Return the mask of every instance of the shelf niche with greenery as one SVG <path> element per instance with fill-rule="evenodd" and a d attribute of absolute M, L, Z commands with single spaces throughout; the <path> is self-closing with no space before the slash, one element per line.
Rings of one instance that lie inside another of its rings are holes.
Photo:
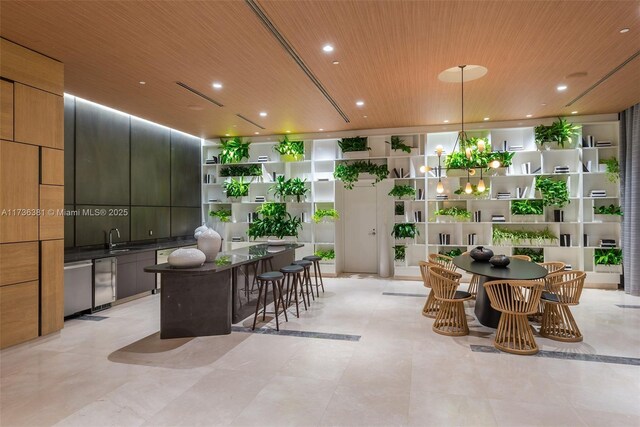
<path fill-rule="evenodd" d="M 268 237 L 275 237 L 279 239 L 286 237 L 293 237 L 297 238 L 302 227 L 302 222 L 299 217 L 295 217 L 286 211 L 286 206 L 284 203 L 270 202 L 265 202 L 256 211 L 259 217 L 249 224 L 247 235 L 253 239 Z"/>
<path fill-rule="evenodd" d="M 467 209 L 454 206 L 450 207 L 435 210 L 433 214 L 436 222 L 458 222 L 469 221 L 471 217 L 471 213 Z"/>
<path fill-rule="evenodd" d="M 317 249 L 313 254 L 321 258 L 321 263 L 330 264 L 330 263 L 334 263 L 335 257 L 335 250 L 333 249 Z"/>
<path fill-rule="evenodd" d="M 452 258 L 462 255 L 463 251 L 463 249 L 459 248 L 452 248 L 454 249 L 446 250 L 440 250 L 438 253 L 442 255 L 448 256 Z"/>
<path fill-rule="evenodd" d="M 607 205 L 609 206 L 604 205 L 600 206 L 594 206 L 593 208 L 594 220 L 601 220 L 598 222 L 620 222 L 622 218 L 623 214 L 621 206 L 612 204 Z"/>
<path fill-rule="evenodd" d="M 368 145 L 368 137 L 363 137 L 357 136 L 355 137 L 348 137 L 343 138 L 338 141 L 338 145 L 341 151 L 343 158 L 353 158 L 368 157 L 371 149 Z"/>
<path fill-rule="evenodd" d="M 400 199 L 406 198 L 407 199 L 415 199 L 416 193 L 416 189 L 409 185 L 394 185 L 393 189 L 387 195 Z"/>
<path fill-rule="evenodd" d="M 568 186 L 566 181 L 562 179 L 557 179 L 541 176 L 537 176 L 535 182 L 535 189 L 539 191 L 542 196 L 542 201 L 544 206 L 555 206 L 559 208 L 562 208 L 570 203 Z"/>
<path fill-rule="evenodd" d="M 233 212 L 229 209 L 220 208 L 216 210 L 212 210 L 209 212 L 209 216 L 215 219 L 216 218 L 221 222 L 226 223 L 230 222 L 232 213 Z"/>
<path fill-rule="evenodd" d="M 513 247 L 513 255 L 525 255 L 530 257 L 532 262 L 539 263 L 543 263 L 545 258 L 544 255 L 544 248 L 531 248 Z"/>
<path fill-rule="evenodd" d="M 566 119 L 558 117 L 559 118 L 549 126 L 541 125 L 534 127 L 534 134 L 535 142 L 540 150 L 546 149 L 557 148 L 563 149 L 566 148 L 575 148 L 576 140 L 573 138 L 578 136 L 580 133 L 581 126 L 569 123 Z"/>
<path fill-rule="evenodd" d="M 234 137 L 229 139 L 221 138 L 220 141 L 220 150 L 219 159 L 221 164 L 236 163 L 240 163 L 245 159 L 249 159 L 249 147 L 251 143 L 250 141 L 245 141 L 240 137 Z"/>
<path fill-rule="evenodd" d="M 540 230 L 531 230 L 510 228 L 495 226 L 493 226 L 492 237 L 493 245 L 500 246 L 518 246 L 527 244 L 531 246 L 548 246 L 553 245 L 558 241 L 558 237 L 547 228 Z"/>
<path fill-rule="evenodd" d="M 254 164 L 249 165 L 232 165 L 221 167 L 219 173 L 220 177 L 259 177 L 263 175 L 262 165 Z"/>
<path fill-rule="evenodd" d="M 522 200 L 512 200 L 510 211 L 514 221 L 521 222 L 540 222 L 544 221 L 544 205 L 542 200 L 534 199 L 526 199 Z"/>
<path fill-rule="evenodd" d="M 268 190 L 273 193 L 275 197 L 279 198 L 281 202 L 287 201 L 286 200 L 289 195 L 291 200 L 298 203 L 303 202 L 310 191 L 310 189 L 307 185 L 306 179 L 295 178 L 287 179 L 283 176 L 278 176 L 274 184 Z"/>
<path fill-rule="evenodd" d="M 354 161 L 352 162 L 345 162 L 337 164 L 334 171 L 334 179 L 342 181 L 345 189 L 353 189 L 354 184 L 359 180 L 361 174 L 370 174 L 374 179 L 373 185 L 387 178 L 390 173 L 386 164 L 377 164 L 370 161 Z"/>
<path fill-rule="evenodd" d="M 405 144 L 405 140 L 398 136 L 391 136 L 390 141 L 384 141 L 388 145 L 390 149 L 390 153 L 394 153 L 395 156 L 399 154 L 404 153 L 404 155 L 411 155 L 413 147 L 410 145 Z"/>
<path fill-rule="evenodd" d="M 283 162 L 293 162 L 300 161 L 304 160 L 305 156 L 304 149 L 304 141 L 300 140 L 290 140 L 286 134 L 278 144 L 274 146 L 274 150 L 280 154 L 280 157 Z"/>
<path fill-rule="evenodd" d="M 312 220 L 316 223 L 329 222 L 333 222 L 339 219 L 340 217 L 337 211 L 331 208 L 332 209 L 318 209 L 314 212 Z"/>
<path fill-rule="evenodd" d="M 393 229 L 391 234 L 396 240 L 405 239 L 414 239 L 421 234 L 420 233 L 415 223 L 397 223 L 399 224 L 394 224 Z"/>
<path fill-rule="evenodd" d="M 229 199 L 234 200 L 238 200 L 249 195 L 250 182 L 245 182 L 242 178 L 239 180 L 232 178 L 228 181 L 224 182 L 223 187 L 224 191 Z"/>

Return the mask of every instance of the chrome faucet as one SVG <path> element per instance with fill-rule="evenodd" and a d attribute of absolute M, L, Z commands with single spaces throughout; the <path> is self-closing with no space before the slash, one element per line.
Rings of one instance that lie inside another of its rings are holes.
<path fill-rule="evenodd" d="M 114 248 L 115 246 L 112 239 L 112 232 L 115 231 L 117 235 L 118 238 L 120 238 L 120 233 L 118 229 L 119 228 L 111 228 L 108 234 L 108 249 L 110 250 Z"/>

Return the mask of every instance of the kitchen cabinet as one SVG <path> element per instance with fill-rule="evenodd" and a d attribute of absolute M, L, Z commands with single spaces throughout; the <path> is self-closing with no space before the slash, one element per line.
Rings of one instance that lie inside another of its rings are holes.
<path fill-rule="evenodd" d="M 151 266 L 156 264 L 156 251 L 152 251 L 139 254 L 138 255 L 136 263 L 136 287 L 137 293 L 141 293 L 151 291 L 156 288 L 156 281 L 155 274 L 148 273 L 144 271 L 145 267 Z"/>
<path fill-rule="evenodd" d="M 170 138 L 170 130 L 132 117 L 131 122 L 131 164 L 135 166 L 131 170 L 131 205 L 146 206 L 170 206 L 170 190 L 171 184 L 170 165 L 171 161 Z"/>
<path fill-rule="evenodd" d="M 131 241 L 136 241 L 165 238 L 170 236 L 170 207 L 143 207 L 131 206 Z"/>
<path fill-rule="evenodd" d="M 201 144 L 200 139 L 183 134 L 175 131 L 171 131 L 171 207 L 200 207 L 201 199 L 200 192 L 201 178 L 200 180 L 201 160 Z"/>
<path fill-rule="evenodd" d="M 117 256 L 116 290 L 116 299 L 122 299 L 136 294 L 136 254 Z"/>
<path fill-rule="evenodd" d="M 64 98 L 64 185 L 64 201 L 65 205 L 71 205 L 75 204 L 75 98 L 66 96 Z"/>
<path fill-rule="evenodd" d="M 193 235 L 195 228 L 202 225 L 201 218 L 201 212 L 200 208 L 194 208 L 172 207 L 171 210 L 171 236 L 174 237 Z"/>
<path fill-rule="evenodd" d="M 108 240 L 108 233 L 110 229 L 117 228 L 121 234 L 119 238 L 115 232 L 112 235 L 114 243 L 126 242 L 130 240 L 129 223 L 129 206 L 97 206 L 79 205 L 75 207 L 79 213 L 75 218 L 76 228 L 76 235 L 75 242 L 76 246 L 82 246 L 106 244 Z"/>

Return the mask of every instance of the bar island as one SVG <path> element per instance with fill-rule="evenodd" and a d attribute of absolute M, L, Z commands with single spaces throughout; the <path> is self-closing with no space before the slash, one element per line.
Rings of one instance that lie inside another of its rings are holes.
<path fill-rule="evenodd" d="M 295 249 L 303 246 L 295 243 L 277 246 L 270 246 L 264 243 L 219 253 L 215 261 L 206 263 L 200 267 L 188 268 L 174 268 L 167 263 L 146 267 L 145 271 L 149 273 L 157 273 L 161 275 L 160 337 L 163 339 L 230 334 L 232 323 L 237 323 L 255 311 L 255 299 L 252 287 L 258 264 L 265 260 L 270 260 L 273 270 L 277 270 L 295 261 Z M 244 275 L 244 283 L 241 287 L 238 281 L 239 275 Z"/>

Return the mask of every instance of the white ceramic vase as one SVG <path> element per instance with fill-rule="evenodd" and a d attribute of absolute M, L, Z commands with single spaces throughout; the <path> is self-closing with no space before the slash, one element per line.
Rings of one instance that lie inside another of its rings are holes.
<path fill-rule="evenodd" d="M 198 227 L 197 227 L 194 232 L 194 238 L 198 239 L 199 235 L 203 232 L 209 229 L 207 225 L 203 225 Z"/>
<path fill-rule="evenodd" d="M 196 267 L 200 266 L 204 263 L 206 258 L 204 253 L 198 249 L 192 248 L 181 248 L 172 252 L 168 257 L 168 262 L 172 267 L 179 268 L 185 268 Z"/>
<path fill-rule="evenodd" d="M 219 233 L 212 229 L 208 229 L 199 234 L 198 239 L 197 248 L 204 253 L 206 257 L 206 262 L 213 262 L 216 258 L 220 250 L 221 244 L 221 237 Z"/>

